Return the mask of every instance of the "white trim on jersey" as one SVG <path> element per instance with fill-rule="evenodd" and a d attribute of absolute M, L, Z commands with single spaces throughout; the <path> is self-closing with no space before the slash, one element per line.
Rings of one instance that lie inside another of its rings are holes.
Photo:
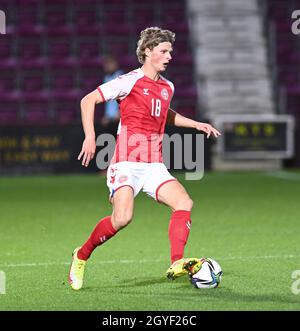
<path fill-rule="evenodd" d="M 105 102 L 110 100 L 117 99 L 122 100 L 127 97 L 138 80 L 145 76 L 145 75 L 141 68 L 139 68 L 122 75 L 121 75 L 114 79 L 99 86 L 97 89 L 104 99 Z M 160 75 L 160 78 L 167 83 L 170 87 L 173 93 L 172 98 L 174 94 L 174 84 L 170 81 L 164 77 Z M 121 119 L 118 126 L 117 133 L 118 135 L 121 130 Z"/>
<path fill-rule="evenodd" d="M 114 99 L 118 99 L 123 100 L 131 91 L 137 81 L 141 78 L 145 76 L 141 68 L 132 71 L 126 74 L 118 76 L 118 77 L 110 81 L 99 86 L 98 87 L 99 92 L 100 92 L 106 101 Z M 175 88 L 173 83 L 161 75 L 159 76 L 163 81 L 167 82 L 173 93 L 173 97 Z"/>
<path fill-rule="evenodd" d="M 175 88 L 173 83 L 161 75 L 160 74 L 160 78 L 168 83 L 171 88 L 173 93 L 172 98 L 174 96 L 174 92 Z"/>
<path fill-rule="evenodd" d="M 120 118 L 117 130 L 117 134 L 118 136 L 121 130 L 121 120 Z"/>
<path fill-rule="evenodd" d="M 126 74 L 118 76 L 118 77 L 108 82 L 103 84 L 98 87 L 99 92 L 102 93 L 103 96 L 106 102 L 113 99 L 117 99 L 121 100 L 125 98 L 131 91 L 137 81 L 138 80 L 144 76 L 144 75 L 143 71 L 139 68 L 139 69 L 134 70 Z"/>

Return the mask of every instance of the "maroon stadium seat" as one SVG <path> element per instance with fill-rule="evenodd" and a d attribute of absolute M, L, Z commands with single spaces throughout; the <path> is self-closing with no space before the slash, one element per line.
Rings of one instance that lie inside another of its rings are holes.
<path fill-rule="evenodd" d="M 165 1 L 151 0 L 73 0 L 69 1 L 53 0 L 0 0 L 1 8 L 7 12 L 8 28 L 11 33 L 2 38 L 0 44 L 0 67 L 1 71 L 0 84 L 0 97 L 10 95 L 10 99 L 7 103 L 12 111 L 5 110 L 1 118 L 6 121 L 17 118 L 20 114 L 25 123 L 48 123 L 56 118 L 59 123 L 67 123 L 78 120 L 78 109 L 80 98 L 101 84 L 103 77 L 103 54 L 110 53 L 117 55 L 121 70 L 127 72 L 140 66 L 135 55 L 136 45 L 140 31 L 147 26 L 163 26 L 176 31 L 176 42 L 174 46 L 174 60 L 167 73 L 169 79 L 174 81 L 176 89 L 174 100 L 181 107 L 192 113 L 191 109 L 196 109 L 194 82 L 191 80 L 193 63 L 189 52 L 187 22 L 185 15 L 185 3 L 180 0 Z M 291 45 L 282 41 L 282 48 L 277 52 L 281 58 L 295 63 L 295 58 L 286 56 L 290 51 Z M 279 30 L 284 34 L 287 28 L 283 23 Z M 294 81 L 295 77 L 286 76 L 286 82 Z M 16 96 L 21 91 L 24 101 Z M 20 102 L 21 112 L 17 106 Z"/>

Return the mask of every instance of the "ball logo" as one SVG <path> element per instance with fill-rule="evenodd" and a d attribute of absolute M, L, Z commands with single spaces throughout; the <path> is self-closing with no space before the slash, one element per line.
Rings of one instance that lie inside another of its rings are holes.
<path fill-rule="evenodd" d="M 164 100 L 168 100 L 169 96 L 167 89 L 164 88 L 163 90 L 162 88 L 161 95 Z"/>
<path fill-rule="evenodd" d="M 128 177 L 126 175 L 122 175 L 121 177 L 120 175 L 119 182 L 120 183 L 125 183 L 123 182 L 127 181 Z"/>

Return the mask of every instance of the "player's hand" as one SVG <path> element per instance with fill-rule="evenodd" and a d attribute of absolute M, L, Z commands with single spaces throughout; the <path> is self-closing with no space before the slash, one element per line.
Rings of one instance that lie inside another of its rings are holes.
<path fill-rule="evenodd" d="M 83 143 L 81 151 L 78 157 L 78 159 L 79 161 L 82 157 L 82 165 L 86 167 L 90 164 L 89 163 L 93 158 L 95 154 L 96 147 L 95 138 L 93 137 L 86 137 Z"/>
<path fill-rule="evenodd" d="M 211 125 L 207 123 L 197 122 L 196 127 L 197 130 L 205 132 L 207 134 L 207 138 L 209 138 L 211 134 L 213 134 L 215 138 L 216 138 L 221 135 L 221 133 Z"/>

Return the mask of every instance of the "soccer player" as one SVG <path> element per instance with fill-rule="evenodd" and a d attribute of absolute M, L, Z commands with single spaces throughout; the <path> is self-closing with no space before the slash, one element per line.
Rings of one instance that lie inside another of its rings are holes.
<path fill-rule="evenodd" d="M 181 127 L 194 128 L 207 134 L 207 138 L 211 135 L 218 137 L 221 133 L 209 124 L 195 121 L 187 118 L 170 109 L 170 104 L 174 91 L 174 84 L 161 75 L 167 68 L 172 58 L 172 46 L 175 40 L 175 36 L 173 32 L 156 27 L 149 27 L 141 32 L 136 51 L 141 67 L 104 84 L 85 96 L 81 101 L 82 122 L 85 135 L 81 151 L 78 158 L 86 168 L 94 156 L 96 147 L 95 143 L 94 116 L 95 104 L 115 99 L 119 102 L 120 110 L 120 121 L 117 141 L 114 154 L 107 172 L 107 184 L 110 191 L 110 199 L 113 209 L 112 214 L 101 219 L 85 243 L 74 250 L 69 276 L 69 281 L 74 291 L 82 288 L 86 262 L 96 247 L 102 245 L 130 223 L 133 217 L 134 199 L 141 190 L 157 201 L 169 207 L 172 211 L 169 227 L 169 233 L 171 265 L 165 275 L 170 279 L 175 279 L 180 276 L 188 273 L 190 267 L 202 263 L 196 258 L 184 258 L 184 249 L 189 235 L 191 223 L 191 213 L 193 202 L 184 188 L 168 171 L 162 160 L 162 139 L 166 123 Z"/>

